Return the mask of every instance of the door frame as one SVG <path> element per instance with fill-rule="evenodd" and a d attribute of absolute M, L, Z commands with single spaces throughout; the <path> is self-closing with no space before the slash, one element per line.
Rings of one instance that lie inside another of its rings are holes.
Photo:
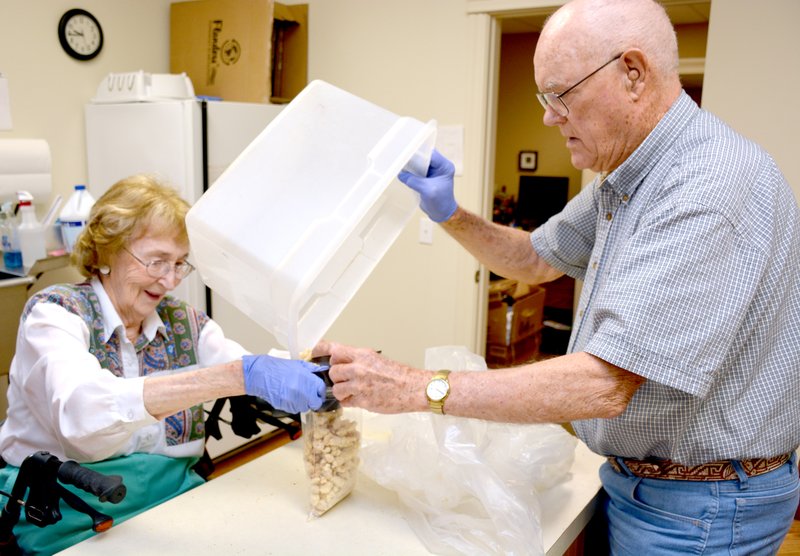
<path fill-rule="evenodd" d="M 481 216 L 491 220 L 493 189 L 490 185 L 494 180 L 496 131 L 500 58 L 501 19 L 533 15 L 548 15 L 564 4 L 567 0 L 467 0 L 467 11 L 469 22 L 469 42 L 473 49 L 470 56 L 470 68 L 467 128 L 475 132 L 468 134 L 465 144 L 465 175 L 476 176 L 475 186 L 471 189 L 474 195 L 470 200 Z M 489 272 L 483 265 L 479 265 L 476 276 L 478 294 L 473 313 L 473 341 L 476 353 L 485 354 L 487 325 Z"/>

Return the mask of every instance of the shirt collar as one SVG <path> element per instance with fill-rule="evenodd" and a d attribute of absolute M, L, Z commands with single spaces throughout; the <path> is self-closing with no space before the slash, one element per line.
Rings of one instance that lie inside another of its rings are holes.
<path fill-rule="evenodd" d="M 99 278 L 95 276 L 91 278 L 90 283 L 99 300 L 102 312 L 105 341 L 111 338 L 112 334 L 119 329 L 119 338 L 126 338 L 124 323 L 122 321 L 110 298 L 104 288 Z M 155 310 L 145 318 L 142 327 L 143 333 L 149 344 L 159 332 L 166 337 L 166 327 Z"/>
<path fill-rule="evenodd" d="M 609 187 L 620 196 L 631 197 L 644 178 L 660 159 L 659 154 L 664 152 L 677 138 L 681 132 L 697 114 L 700 109 L 688 95 L 683 90 L 668 111 L 642 143 L 622 164 L 609 174 L 601 183 Z"/>

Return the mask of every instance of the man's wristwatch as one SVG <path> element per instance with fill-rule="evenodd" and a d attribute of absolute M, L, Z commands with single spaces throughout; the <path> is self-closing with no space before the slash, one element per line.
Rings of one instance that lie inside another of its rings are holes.
<path fill-rule="evenodd" d="M 426 389 L 426 395 L 429 406 L 432 412 L 440 415 L 444 414 L 444 403 L 450 392 L 450 385 L 448 380 L 449 370 L 441 370 L 436 372 L 428 383 Z"/>

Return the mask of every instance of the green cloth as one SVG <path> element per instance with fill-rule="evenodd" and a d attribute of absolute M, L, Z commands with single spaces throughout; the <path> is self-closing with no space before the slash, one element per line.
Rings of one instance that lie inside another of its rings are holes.
<path fill-rule="evenodd" d="M 105 475 L 121 475 L 127 490 L 126 497 L 118 504 L 100 503 L 97 497 L 69 485 L 65 487 L 79 496 L 92 507 L 113 518 L 116 525 L 140 513 L 203 483 L 203 479 L 191 469 L 199 458 L 173 458 L 154 454 L 135 453 L 129 456 L 81 465 Z M 63 519 L 53 525 L 41 528 L 27 522 L 23 508 L 19 522 L 14 529 L 18 543 L 24 554 L 53 554 L 96 534 L 91 528 L 93 520 L 87 515 L 76 511 L 61 500 L 60 507 Z M 11 493 L 19 468 L 7 466 L 0 470 L 0 489 Z"/>

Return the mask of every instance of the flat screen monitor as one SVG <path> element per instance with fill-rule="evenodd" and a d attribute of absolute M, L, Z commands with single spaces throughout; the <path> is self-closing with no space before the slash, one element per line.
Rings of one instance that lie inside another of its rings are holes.
<path fill-rule="evenodd" d="M 520 176 L 518 197 L 515 216 L 516 226 L 525 230 L 531 231 L 545 222 L 552 216 L 560 212 L 567 202 L 569 181 L 569 177 L 529 176 Z"/>

